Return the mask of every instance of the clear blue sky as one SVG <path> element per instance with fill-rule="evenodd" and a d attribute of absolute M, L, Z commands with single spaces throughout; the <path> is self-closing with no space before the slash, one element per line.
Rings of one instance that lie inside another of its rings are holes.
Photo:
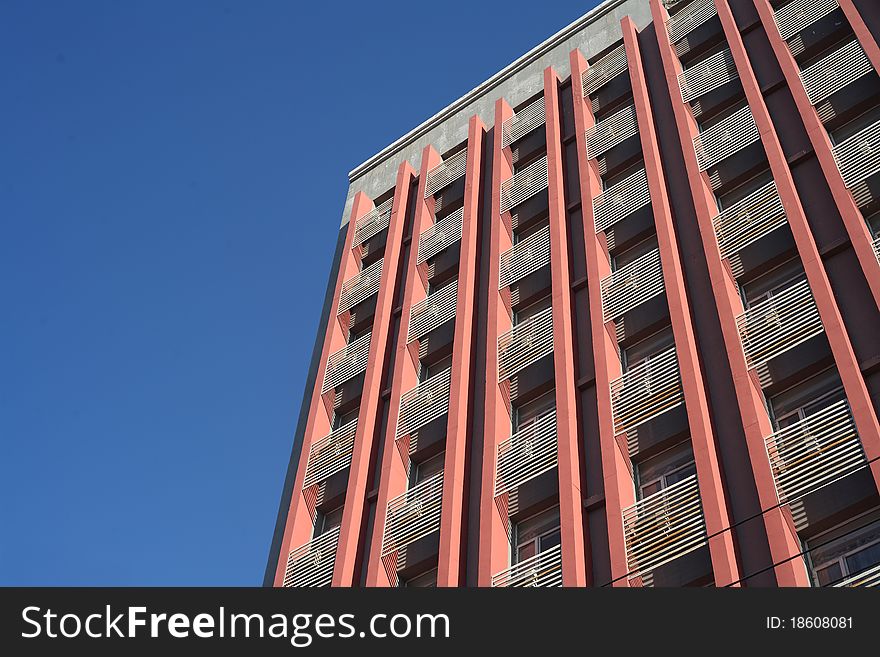
<path fill-rule="evenodd" d="M 0 585 L 258 585 L 262 579 L 350 169 L 595 5 L 593 0 L 577 3 L 448 0 L 442 5 L 421 2 L 169 1 L 131 2 L 0 0 L 0 448 Z M 435 28 L 442 21 L 455 31 L 450 39 Z"/>

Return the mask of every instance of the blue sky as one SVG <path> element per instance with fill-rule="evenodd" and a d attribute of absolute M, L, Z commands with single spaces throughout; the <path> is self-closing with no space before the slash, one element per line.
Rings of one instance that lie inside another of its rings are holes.
<path fill-rule="evenodd" d="M 438 18 L 436 4 L 413 2 L 310 3 L 271 1 L 41 2 L 0 0 L 0 460 L 0 585 L 258 585 L 262 579 L 350 169 L 597 4 L 446 1 Z M 439 22 L 449 25 L 454 37 L 436 30 Z"/>

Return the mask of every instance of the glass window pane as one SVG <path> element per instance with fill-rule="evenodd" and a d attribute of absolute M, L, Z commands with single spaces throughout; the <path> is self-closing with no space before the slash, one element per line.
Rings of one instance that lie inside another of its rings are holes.
<path fill-rule="evenodd" d="M 848 556 L 845 559 L 847 566 L 848 573 L 851 575 L 857 574 L 874 566 L 880 563 L 880 542 L 875 544 Z"/>
<path fill-rule="evenodd" d="M 816 571 L 816 578 L 820 586 L 826 586 L 832 584 L 842 578 L 842 572 L 839 563 L 835 563 Z"/>

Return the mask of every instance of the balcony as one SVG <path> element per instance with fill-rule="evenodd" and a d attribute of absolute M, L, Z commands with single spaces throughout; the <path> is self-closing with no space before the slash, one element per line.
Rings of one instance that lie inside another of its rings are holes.
<path fill-rule="evenodd" d="M 684 403 L 675 348 L 672 347 L 665 351 L 650 357 L 640 364 L 627 371 L 623 376 L 611 382 L 612 415 L 615 435 L 624 434 Z"/>
<path fill-rule="evenodd" d="M 587 97 L 628 69 L 628 65 L 625 46 L 622 44 L 591 65 L 582 73 L 582 88 L 583 96 Z"/>
<path fill-rule="evenodd" d="M 417 264 L 420 265 L 436 255 L 451 245 L 460 241 L 462 236 L 463 218 L 463 207 L 438 221 L 420 235 L 419 240 L 417 259 Z"/>
<path fill-rule="evenodd" d="M 854 40 L 806 68 L 800 72 L 801 80 L 811 104 L 816 105 L 873 70 L 873 66 L 858 41 Z"/>
<path fill-rule="evenodd" d="M 499 496 L 517 489 L 521 485 L 556 467 L 558 458 L 556 414 L 555 409 L 546 413 L 524 427 L 498 446 L 495 491 L 495 497 Z"/>
<path fill-rule="evenodd" d="M 669 18 L 666 25 L 670 41 L 674 44 L 680 41 L 698 27 L 717 15 L 717 11 L 714 0 L 695 0 L 691 4 Z"/>
<path fill-rule="evenodd" d="M 774 433 L 765 440 L 779 501 L 784 504 L 793 502 L 868 465 L 846 400 L 839 400 L 821 411 L 805 418 L 794 424 Z"/>
<path fill-rule="evenodd" d="M 388 504 L 386 521 L 383 538 L 381 555 L 383 558 L 439 530 L 440 524 L 443 481 L 443 472 L 439 472 L 394 498 Z"/>
<path fill-rule="evenodd" d="M 351 462 L 357 425 L 357 418 L 349 422 L 312 444 L 310 448 L 303 486 L 304 489 L 327 479 L 333 475 L 344 470 L 349 467 Z"/>
<path fill-rule="evenodd" d="M 680 90 L 683 102 L 689 103 L 739 77 L 730 49 L 725 50 L 715 54 L 684 70 L 679 77 Z"/>
<path fill-rule="evenodd" d="M 729 259 L 750 245 L 787 223 L 785 212 L 774 181 L 771 181 L 724 210 L 713 219 L 713 223 L 721 257 Z"/>
<path fill-rule="evenodd" d="M 753 306 L 737 318 L 737 325 L 747 363 L 749 368 L 758 368 L 781 354 L 822 333 L 823 327 L 818 310 L 812 297 L 807 280 L 804 279 L 770 298 Z"/>
<path fill-rule="evenodd" d="M 457 281 L 444 287 L 427 297 L 421 302 L 412 307 L 407 342 L 408 343 L 421 338 L 455 317 L 456 310 L 458 285 Z"/>
<path fill-rule="evenodd" d="M 775 21 L 780 34 L 783 40 L 787 40 L 813 23 L 834 11 L 839 7 L 837 0 L 794 0 L 775 12 Z"/>
<path fill-rule="evenodd" d="M 593 200 L 594 225 L 596 233 L 602 232 L 649 204 L 651 200 L 646 173 L 644 169 L 640 170 L 605 190 Z"/>
<path fill-rule="evenodd" d="M 366 370 L 370 350 L 371 332 L 353 341 L 341 350 L 331 354 L 328 360 L 324 381 L 322 387 L 322 395 L 332 390 Z"/>
<path fill-rule="evenodd" d="M 357 275 L 343 283 L 339 303 L 338 314 L 344 313 L 378 292 L 384 260 L 383 258 L 364 269 Z"/>
<path fill-rule="evenodd" d="M 500 211 L 502 214 L 509 211 L 548 187 L 548 168 L 547 157 L 544 156 L 515 174 L 501 185 Z"/>
<path fill-rule="evenodd" d="M 396 435 L 398 439 L 411 434 L 448 412 L 450 391 L 451 373 L 451 367 L 422 382 L 401 396 L 399 417 Z"/>
<path fill-rule="evenodd" d="M 880 120 L 853 135 L 834 147 L 834 156 L 843 179 L 847 187 L 851 188 L 866 180 L 880 170 Z"/>
<path fill-rule="evenodd" d="M 316 587 L 331 586 L 340 528 L 336 527 L 289 553 L 283 583 L 283 587 Z"/>
<path fill-rule="evenodd" d="M 503 122 L 502 127 L 502 148 L 506 148 L 539 127 L 545 124 L 546 117 L 545 102 L 544 98 L 540 97 L 525 107 Z"/>
<path fill-rule="evenodd" d="M 658 492 L 646 497 L 623 511 L 623 519 L 628 570 L 631 577 L 646 574 L 663 565 L 708 544 L 697 478 L 694 474 Z"/>
<path fill-rule="evenodd" d="M 873 241 L 873 248 L 875 255 L 879 262 L 880 260 L 880 236 Z"/>
<path fill-rule="evenodd" d="M 655 249 L 614 272 L 600 282 L 603 310 L 603 320 L 608 322 L 621 317 L 626 313 L 644 302 L 663 293 L 665 288 L 659 249 Z"/>
<path fill-rule="evenodd" d="M 355 232 L 352 246 L 355 247 L 362 245 L 368 240 L 389 227 L 393 201 L 393 196 L 378 206 L 370 212 L 356 221 Z"/>
<path fill-rule="evenodd" d="M 532 556 L 493 576 L 491 584 L 492 587 L 562 587 L 562 567 L 561 544 Z"/>
<path fill-rule="evenodd" d="M 550 264 L 550 228 L 546 226 L 523 240 L 504 253 L 500 257 L 499 282 L 499 290 L 508 287 L 529 275 Z"/>
<path fill-rule="evenodd" d="M 586 132 L 587 154 L 588 159 L 594 159 L 607 152 L 627 139 L 639 133 L 636 114 L 634 104 L 618 111 L 589 128 Z"/>
<path fill-rule="evenodd" d="M 498 337 L 498 364 L 499 368 L 498 377 L 499 383 L 507 380 L 530 365 L 553 352 L 553 333 L 552 308 L 547 308 Z"/>
<path fill-rule="evenodd" d="M 834 587 L 875 587 L 880 586 L 880 563 L 862 572 L 844 579 L 834 584 Z"/>
<path fill-rule="evenodd" d="M 464 149 L 428 171 L 426 175 L 425 198 L 432 196 L 465 175 L 467 160 L 467 149 Z"/>
<path fill-rule="evenodd" d="M 718 123 L 707 129 L 694 138 L 694 148 L 700 170 L 705 171 L 760 139 L 760 135 L 749 106 L 744 106 Z"/>

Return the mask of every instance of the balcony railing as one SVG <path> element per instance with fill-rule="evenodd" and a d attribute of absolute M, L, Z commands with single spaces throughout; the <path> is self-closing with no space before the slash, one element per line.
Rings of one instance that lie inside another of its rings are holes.
<path fill-rule="evenodd" d="M 353 341 L 341 350 L 329 356 L 321 394 L 324 394 L 366 370 L 370 350 L 371 332 Z"/>
<path fill-rule="evenodd" d="M 498 363 L 499 367 L 498 378 L 499 382 L 509 379 L 514 375 L 549 354 L 553 353 L 553 339 L 552 308 L 548 308 L 536 314 L 502 335 L 498 339 Z"/>
<path fill-rule="evenodd" d="M 383 258 L 364 269 L 357 275 L 343 283 L 338 310 L 338 314 L 342 314 L 378 292 L 384 260 Z"/>
<path fill-rule="evenodd" d="M 640 169 L 607 189 L 593 199 L 594 226 L 597 233 L 607 230 L 611 226 L 624 219 L 651 202 L 650 193 L 645 169 Z"/>
<path fill-rule="evenodd" d="M 451 373 L 451 367 L 422 382 L 401 396 L 399 418 L 396 434 L 397 438 L 407 435 L 430 423 L 448 412 L 449 404 Z"/>
<path fill-rule="evenodd" d="M 443 472 L 441 471 L 394 498 L 388 503 L 387 516 L 383 539 L 381 556 L 384 557 L 438 530 L 440 526 L 443 480 Z"/>
<path fill-rule="evenodd" d="M 545 100 L 542 96 L 517 112 L 511 117 L 502 123 L 502 147 L 505 148 L 544 124 L 546 119 Z"/>
<path fill-rule="evenodd" d="M 695 0 L 690 5 L 669 18 L 666 25 L 670 40 L 674 44 L 701 25 L 705 23 L 718 13 L 715 5 L 714 0 Z"/>
<path fill-rule="evenodd" d="M 467 149 L 463 149 L 427 172 L 426 177 L 425 197 L 428 198 L 465 175 L 467 160 Z"/>
<path fill-rule="evenodd" d="M 458 283 L 456 281 L 447 285 L 427 297 L 421 302 L 412 307 L 407 343 L 417 340 L 455 317 L 457 300 L 457 293 Z"/>
<path fill-rule="evenodd" d="M 834 587 L 875 587 L 880 586 L 880 563 L 860 573 L 848 577 L 834 584 Z"/>
<path fill-rule="evenodd" d="M 775 21 L 782 39 L 787 40 L 794 35 L 838 8 L 838 0 L 794 0 L 775 12 Z"/>
<path fill-rule="evenodd" d="M 623 519 L 628 568 L 630 576 L 647 573 L 707 544 L 707 538 L 697 478 L 694 474 L 658 492 L 646 497 L 623 511 Z"/>
<path fill-rule="evenodd" d="M 834 155 L 846 186 L 850 188 L 866 180 L 880 170 L 880 120 L 851 136 L 834 147 Z"/>
<path fill-rule="evenodd" d="M 786 218 L 784 208 L 776 187 L 775 181 L 771 181 L 724 210 L 712 220 L 722 258 L 728 258 L 785 224 Z"/>
<path fill-rule="evenodd" d="M 835 93 L 873 70 L 873 66 L 858 41 L 854 40 L 799 72 L 802 82 L 811 103 L 815 105 L 828 98 Z"/>
<path fill-rule="evenodd" d="M 524 483 L 556 467 L 558 458 L 556 413 L 555 409 L 546 413 L 522 428 L 498 446 L 495 491 L 496 497 L 516 489 Z"/>
<path fill-rule="evenodd" d="M 352 247 L 360 246 L 369 239 L 388 227 L 390 223 L 393 201 L 393 196 L 375 208 L 370 212 L 357 220 L 355 230 Z"/>
<path fill-rule="evenodd" d="M 880 236 L 873 241 L 873 248 L 875 255 L 879 262 L 880 260 Z"/>
<path fill-rule="evenodd" d="M 357 425 L 357 417 L 311 445 L 303 485 L 303 489 L 325 480 L 331 476 L 346 469 L 351 462 Z"/>
<path fill-rule="evenodd" d="M 618 111 L 589 128 L 586 132 L 587 157 L 593 160 L 629 138 L 638 133 L 638 127 L 635 106 L 631 105 Z"/>
<path fill-rule="evenodd" d="M 445 249 L 461 240 L 463 223 L 463 207 L 438 221 L 422 233 L 419 239 L 417 259 L 417 264 L 422 264 Z"/>
<path fill-rule="evenodd" d="M 492 587 L 562 587 L 562 568 L 561 545 L 557 545 L 534 556 L 524 560 L 493 576 L 491 583 Z"/>
<path fill-rule="evenodd" d="M 548 225 L 524 239 L 500 256 L 499 282 L 499 290 L 507 287 L 536 271 L 550 264 L 550 230 Z"/>
<path fill-rule="evenodd" d="M 824 409 L 770 435 L 765 441 L 780 503 L 784 504 L 795 501 L 866 466 L 866 458 L 846 400 L 842 399 Z"/>
<path fill-rule="evenodd" d="M 659 249 L 654 249 L 614 272 L 600 282 L 603 310 L 603 318 L 605 322 L 618 318 L 643 303 L 663 293 L 664 289 L 663 273 Z"/>
<path fill-rule="evenodd" d="M 582 91 L 585 98 L 627 70 L 628 64 L 624 43 L 599 60 L 592 64 L 582 73 Z"/>
<path fill-rule="evenodd" d="M 694 138 L 694 147 L 700 170 L 704 171 L 715 165 L 753 143 L 759 140 L 760 134 L 749 106 L 744 106 L 723 120 L 702 132 Z"/>
<path fill-rule="evenodd" d="M 502 214 L 517 206 L 548 187 L 548 168 L 547 157 L 544 156 L 515 174 L 501 185 L 500 210 Z"/>
<path fill-rule="evenodd" d="M 289 553 L 283 583 L 283 587 L 318 587 L 331 586 L 340 528 L 336 527 Z"/>
<path fill-rule="evenodd" d="M 813 337 L 823 332 L 823 326 L 809 287 L 808 282 L 804 279 L 770 298 L 751 307 L 737 318 L 737 325 L 740 335 L 744 352 L 749 368 L 756 368 Z"/>
<path fill-rule="evenodd" d="M 683 397 L 675 348 L 672 347 L 665 351 L 650 357 L 640 364 L 627 371 L 623 376 L 611 382 L 612 411 L 615 435 L 621 435 L 683 403 Z"/>
<path fill-rule="evenodd" d="M 683 102 L 688 103 L 733 80 L 738 79 L 738 73 L 730 49 L 725 49 L 684 70 L 679 77 L 679 84 Z"/>

